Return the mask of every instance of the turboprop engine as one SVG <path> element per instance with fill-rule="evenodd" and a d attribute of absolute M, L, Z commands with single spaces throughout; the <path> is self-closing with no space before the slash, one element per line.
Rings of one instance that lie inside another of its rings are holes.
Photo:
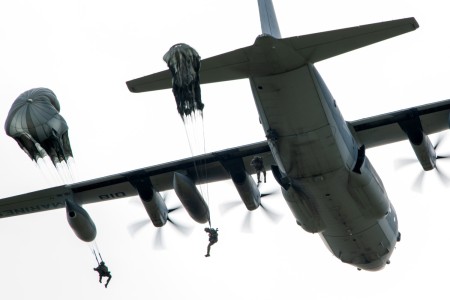
<path fill-rule="evenodd" d="M 152 189 L 151 197 L 147 198 L 141 197 L 141 200 L 152 223 L 156 227 L 161 227 L 165 225 L 168 219 L 168 210 L 163 198 L 160 193 Z"/>
<path fill-rule="evenodd" d="M 406 134 L 414 151 L 416 156 L 424 171 L 436 170 L 437 174 L 444 184 L 449 184 L 449 178 L 437 167 L 437 160 L 450 158 L 450 155 L 438 155 L 437 153 L 442 141 L 442 134 L 434 144 L 430 140 L 427 134 L 423 131 L 422 122 L 419 115 L 418 109 L 410 109 L 409 113 L 403 118 L 405 119 L 398 122 L 398 123 L 401 128 Z M 413 188 L 420 190 L 421 188 L 423 177 L 425 173 L 421 172 L 414 183 Z M 404 159 L 402 160 L 398 160 L 397 166 L 401 167 L 414 161 Z"/>
<path fill-rule="evenodd" d="M 187 176 L 180 173 L 174 172 L 173 185 L 175 192 L 190 216 L 197 222 L 202 224 L 208 222 L 210 219 L 209 209 L 208 206 L 192 180 Z"/>
<path fill-rule="evenodd" d="M 164 200 L 160 193 L 153 189 L 150 179 L 147 177 L 141 177 L 138 179 L 130 179 L 130 181 L 137 190 L 140 198 L 143 204 L 146 211 L 152 222 L 155 227 L 161 227 L 165 225 L 168 219 L 169 210 L 168 210 Z"/>
<path fill-rule="evenodd" d="M 66 199 L 65 204 L 66 202 L 66 213 L 68 222 L 70 226 L 79 239 L 86 242 L 91 242 L 95 239 L 97 231 L 96 232 L 96 227 L 94 223 L 87 212 L 79 205 L 73 201 Z"/>
<path fill-rule="evenodd" d="M 241 158 L 236 158 L 234 159 L 229 159 L 221 161 L 221 163 L 229 173 L 242 201 L 243 201 L 247 209 L 250 211 L 257 209 L 261 203 L 261 195 L 258 188 L 256 183 L 253 179 L 248 173 L 245 169 L 244 164 Z"/>
<path fill-rule="evenodd" d="M 253 179 L 246 171 L 243 171 L 235 173 L 231 173 L 232 180 L 239 194 L 247 209 L 250 211 L 257 209 L 261 203 L 261 195 L 255 181 Z"/>
<path fill-rule="evenodd" d="M 411 115 L 410 119 L 398 122 L 402 129 L 407 135 L 411 145 L 415 153 L 418 160 L 422 166 L 425 171 L 433 170 L 436 166 L 436 161 L 437 157 L 435 149 L 436 149 L 437 145 L 433 146 L 429 138 L 423 131 L 421 123 L 416 111 L 412 110 L 410 113 Z"/>
<path fill-rule="evenodd" d="M 425 133 L 421 132 L 420 139 L 416 140 L 410 139 L 410 143 L 415 153 L 418 160 L 422 166 L 425 171 L 428 171 L 436 168 L 436 160 L 438 157 L 436 154 L 435 148 L 428 137 Z"/>

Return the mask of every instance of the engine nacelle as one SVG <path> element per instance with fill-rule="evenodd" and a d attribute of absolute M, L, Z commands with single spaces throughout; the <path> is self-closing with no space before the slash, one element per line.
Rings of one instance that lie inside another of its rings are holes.
<path fill-rule="evenodd" d="M 168 217 L 168 210 L 163 198 L 161 196 L 157 191 L 153 189 L 151 182 L 149 178 L 144 176 L 140 176 L 135 178 L 131 176 L 130 181 L 137 190 L 140 198 L 152 223 L 156 227 L 161 227 L 165 225 L 167 221 Z"/>
<path fill-rule="evenodd" d="M 188 213 L 195 221 L 202 224 L 208 222 L 210 219 L 209 209 L 208 206 L 192 180 L 188 177 L 182 174 L 175 172 L 173 180 L 173 186 L 176 193 L 181 202 Z"/>
<path fill-rule="evenodd" d="M 431 142 L 428 137 L 423 131 L 421 122 L 420 118 L 416 109 L 410 109 L 409 115 L 407 119 L 399 122 L 399 125 L 406 134 L 415 153 L 417 158 L 425 171 L 433 170 L 436 166 L 436 155 L 435 148 Z"/>
<path fill-rule="evenodd" d="M 425 135 L 422 131 L 423 138 L 420 144 L 415 144 L 410 141 L 417 158 L 425 171 L 433 170 L 436 166 L 436 152 L 434 147 L 427 135 Z"/>
<path fill-rule="evenodd" d="M 68 222 L 70 226 L 79 239 L 86 242 L 91 242 L 95 239 L 97 231 L 96 232 L 96 227 L 94 223 L 87 212 L 81 206 L 70 200 L 66 200 L 66 214 Z"/>
<path fill-rule="evenodd" d="M 168 217 L 168 210 L 162 197 L 159 192 L 153 190 L 153 196 L 149 199 L 145 199 L 141 197 L 141 200 L 147 213 L 155 227 L 161 227 L 165 225 L 167 221 Z"/>
<path fill-rule="evenodd" d="M 247 209 L 250 211 L 257 209 L 260 205 L 261 201 L 261 195 L 257 186 L 253 178 L 246 172 L 242 170 L 242 172 L 232 174 L 232 180 L 239 194 Z"/>

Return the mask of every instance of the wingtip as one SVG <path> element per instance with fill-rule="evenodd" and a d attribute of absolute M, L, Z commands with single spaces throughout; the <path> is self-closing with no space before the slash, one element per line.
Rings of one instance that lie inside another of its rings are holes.
<path fill-rule="evenodd" d="M 418 22 L 417 21 L 414 17 L 409 18 L 411 19 L 413 27 L 414 27 L 414 30 L 420 27 Z"/>
<path fill-rule="evenodd" d="M 127 81 L 126 83 L 128 90 L 132 93 L 137 93 L 137 92 L 136 88 L 132 85 L 132 79 L 131 81 Z"/>

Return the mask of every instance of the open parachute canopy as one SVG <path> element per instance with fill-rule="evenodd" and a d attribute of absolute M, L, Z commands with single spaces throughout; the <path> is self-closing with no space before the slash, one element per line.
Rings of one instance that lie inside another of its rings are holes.
<path fill-rule="evenodd" d="M 189 116 L 197 111 L 202 112 L 204 105 L 201 100 L 201 95 L 199 75 L 200 65 L 200 57 L 196 50 L 187 44 L 180 43 L 171 47 L 167 53 L 162 57 L 167 64 L 172 74 L 172 89 L 177 105 L 178 112 L 184 121 L 184 117 Z"/>
<path fill-rule="evenodd" d="M 68 126 L 65 120 L 59 113 L 60 109 L 60 105 L 56 96 L 50 89 L 44 88 L 35 88 L 22 93 L 14 102 L 8 114 L 5 124 L 5 131 L 10 137 L 14 138 L 24 152 L 34 161 L 49 156 L 55 166 L 57 163 L 66 162 L 71 157 L 73 157 L 68 135 Z"/>

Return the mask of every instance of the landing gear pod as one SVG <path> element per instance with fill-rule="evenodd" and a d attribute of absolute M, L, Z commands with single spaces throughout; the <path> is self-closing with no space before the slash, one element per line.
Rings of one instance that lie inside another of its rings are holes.
<path fill-rule="evenodd" d="M 87 212 L 81 206 L 70 200 L 66 200 L 66 213 L 68 222 L 70 226 L 79 239 L 86 242 L 91 242 L 95 239 L 96 235 L 96 227 L 94 223 Z"/>
<path fill-rule="evenodd" d="M 210 219 L 209 209 L 208 206 L 192 180 L 188 177 L 182 174 L 175 172 L 173 180 L 173 186 L 176 193 L 178 197 L 189 214 L 196 222 L 203 224 L 209 221 Z"/>

